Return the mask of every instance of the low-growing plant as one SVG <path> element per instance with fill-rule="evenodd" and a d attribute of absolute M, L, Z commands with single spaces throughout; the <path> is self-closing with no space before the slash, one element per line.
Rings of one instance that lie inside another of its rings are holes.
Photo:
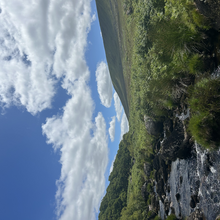
<path fill-rule="evenodd" d="M 190 107 L 192 111 L 192 116 L 189 122 L 189 129 L 195 140 L 203 146 L 212 149 L 217 148 L 220 144 L 219 128 L 220 122 L 220 80 L 218 79 L 205 78 L 195 85 L 195 86 L 189 101 Z"/>
<path fill-rule="evenodd" d="M 202 68 L 203 66 L 202 61 L 198 54 L 194 54 L 190 59 L 189 57 L 188 64 L 189 72 L 193 74 L 195 74 L 199 72 Z"/>
<path fill-rule="evenodd" d="M 200 14 L 198 10 L 194 9 L 192 12 L 192 15 L 194 23 L 200 28 L 207 30 L 211 28 L 210 27 L 208 23 L 208 20 L 201 14 Z"/>
<path fill-rule="evenodd" d="M 162 219 L 158 216 L 157 216 L 153 219 L 156 220 L 160 220 Z"/>
<path fill-rule="evenodd" d="M 177 217 L 173 214 L 169 215 L 166 219 L 167 220 L 177 220 Z"/>

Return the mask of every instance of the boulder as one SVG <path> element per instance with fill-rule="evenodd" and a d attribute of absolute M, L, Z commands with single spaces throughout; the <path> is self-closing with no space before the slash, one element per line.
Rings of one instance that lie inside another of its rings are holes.
<path fill-rule="evenodd" d="M 186 219 L 187 220 L 193 220 L 197 219 L 200 220 L 204 220 L 205 218 L 204 214 L 203 213 L 200 209 L 197 209 L 189 215 Z"/>
<path fill-rule="evenodd" d="M 141 194 L 145 202 L 146 201 L 147 201 L 149 194 L 147 191 L 147 182 L 145 182 L 143 186 L 141 188 Z"/>
<path fill-rule="evenodd" d="M 183 159 L 187 158 L 190 155 L 192 144 L 190 144 L 188 139 L 185 139 L 183 125 L 181 121 L 179 121 L 171 134 L 168 138 L 164 139 L 162 143 L 161 144 L 161 150 L 160 148 L 161 157 L 165 160 L 169 160 L 174 161 L 178 158 Z"/>
<path fill-rule="evenodd" d="M 163 129 L 163 123 L 154 121 L 153 119 L 145 115 L 144 118 L 145 126 L 147 130 L 147 132 L 151 135 L 157 136 L 158 135 L 162 133 Z"/>
<path fill-rule="evenodd" d="M 153 166 L 149 163 L 144 163 L 144 172 L 147 177 L 149 177 L 151 173 L 152 167 Z"/>

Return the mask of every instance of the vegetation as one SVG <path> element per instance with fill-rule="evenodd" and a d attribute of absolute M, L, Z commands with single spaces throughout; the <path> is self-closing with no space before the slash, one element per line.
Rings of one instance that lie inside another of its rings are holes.
<path fill-rule="evenodd" d="M 123 139 L 120 143 L 119 148 L 114 164 L 114 168 L 109 177 L 110 184 L 109 185 L 105 196 L 102 201 L 100 208 L 99 218 L 100 220 L 113 219 L 119 219 L 120 217 L 121 210 L 127 205 L 127 198 L 128 178 L 131 166 L 131 159 L 130 154 L 127 148 L 127 147 L 130 143 L 130 138 L 129 134 L 125 134 L 127 135 L 124 135 Z"/>
<path fill-rule="evenodd" d="M 166 219 L 167 220 L 177 220 L 177 217 L 173 214 L 169 215 Z"/>
<path fill-rule="evenodd" d="M 197 11 L 193 0 L 123 0 L 96 0 L 105 47 L 112 80 L 122 102 L 129 120 L 129 131 L 124 137 L 120 145 L 112 173 L 109 178 L 110 183 L 106 194 L 101 203 L 99 219 L 111 220 L 126 220 L 159 219 L 156 212 L 149 208 L 153 203 L 155 195 L 153 190 L 154 172 L 153 167 L 147 175 L 144 171 L 145 164 L 152 164 L 154 156 L 158 152 L 155 146 L 158 141 L 158 137 L 151 136 L 147 133 L 144 123 L 144 115 L 149 116 L 155 120 L 163 122 L 167 116 L 173 119 L 178 109 L 190 108 L 191 117 L 187 125 L 189 131 L 196 141 L 208 148 L 215 149 L 220 145 L 219 127 L 220 123 L 220 78 L 211 76 L 214 68 L 206 65 L 211 60 L 210 55 L 213 51 L 209 47 L 211 28 L 209 20 Z M 147 194 L 143 197 L 141 190 L 145 182 Z M 175 215 L 170 215 L 167 219 L 176 219 Z"/>
<path fill-rule="evenodd" d="M 219 128 L 220 122 L 220 82 L 219 78 L 212 78 L 204 78 L 193 87 L 193 91 L 189 103 L 193 113 L 189 123 L 189 129 L 193 135 L 196 140 L 205 147 L 212 149 L 218 148 L 220 144 Z"/>

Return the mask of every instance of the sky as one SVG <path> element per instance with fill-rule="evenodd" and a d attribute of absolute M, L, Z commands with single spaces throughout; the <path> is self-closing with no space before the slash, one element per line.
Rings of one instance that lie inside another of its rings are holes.
<path fill-rule="evenodd" d="M 128 122 L 119 98 L 112 85 L 107 64 L 98 17 L 94 0 L 0 0 L 0 125 L 0 219 L 12 220 L 16 219 L 27 220 L 93 220 L 97 219 L 100 203 L 108 184 L 108 177 L 111 172 L 120 141 L 129 129 Z"/>

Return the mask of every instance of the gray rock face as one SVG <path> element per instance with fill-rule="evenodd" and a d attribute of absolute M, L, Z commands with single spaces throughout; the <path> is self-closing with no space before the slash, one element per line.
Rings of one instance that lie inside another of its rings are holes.
<path fill-rule="evenodd" d="M 152 169 L 152 165 L 151 164 L 146 162 L 145 164 L 144 162 L 144 172 L 147 177 L 149 177 Z"/>
<path fill-rule="evenodd" d="M 163 141 L 161 144 L 161 150 L 160 152 L 162 157 L 166 160 L 171 160 L 173 161 L 177 159 L 178 158 L 182 158 L 180 159 L 186 158 L 189 153 L 191 150 L 191 146 L 188 139 L 185 140 L 184 133 L 184 131 L 182 122 L 179 122 L 169 137 L 164 140 Z"/>
<path fill-rule="evenodd" d="M 163 124 L 160 122 L 156 122 L 152 119 L 149 117 L 145 115 L 144 118 L 145 126 L 147 130 L 147 132 L 151 135 L 157 136 L 158 135 L 161 133 L 162 133 L 163 129 Z"/>
<path fill-rule="evenodd" d="M 149 195 L 147 191 L 147 182 L 145 182 L 143 186 L 141 188 L 141 194 L 144 200 L 147 201 L 148 195 Z"/>

